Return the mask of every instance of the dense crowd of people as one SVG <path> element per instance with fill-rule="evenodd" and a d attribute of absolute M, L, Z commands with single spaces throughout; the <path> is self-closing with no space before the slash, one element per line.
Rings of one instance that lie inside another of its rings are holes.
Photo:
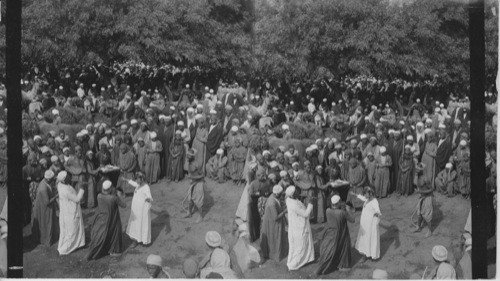
<path fill-rule="evenodd" d="M 54 72 L 50 67 L 42 71 L 37 66 L 30 69 L 23 80 L 24 118 L 34 122 L 43 122 L 58 126 L 67 122 L 61 115 L 62 110 L 85 109 L 92 117 L 101 116 L 104 121 L 88 123 L 74 135 L 62 129 L 23 136 L 25 164 L 23 169 L 24 223 L 31 226 L 33 241 L 48 246 L 58 242 L 58 252 L 64 256 L 85 245 L 84 223 L 81 208 L 96 208 L 87 259 L 96 259 L 106 254 L 117 255 L 123 252 L 119 208 L 126 208 L 125 196 L 132 194 L 131 216 L 125 231 L 136 244 L 151 244 L 151 223 L 150 208 L 153 203 L 150 186 L 189 179 L 186 217 L 197 216 L 197 223 L 203 220 L 204 193 L 207 187 L 206 177 L 220 183 L 229 182 L 245 186 L 236 214 L 236 223 L 246 226 L 249 242 L 258 242 L 263 258 L 279 261 L 287 257 L 288 270 L 295 270 L 315 260 L 310 223 L 325 224 L 316 275 L 352 268 L 348 222 L 353 222 L 354 211 L 361 210 L 360 230 L 354 246 L 366 259 L 377 260 L 380 256 L 379 220 L 382 215 L 377 198 L 408 196 L 417 192 L 415 232 L 426 229 L 425 237 L 432 235 L 434 193 L 440 193 L 449 197 L 461 196 L 465 205 L 471 194 L 470 170 L 470 110 L 467 96 L 458 92 L 446 91 L 435 82 L 413 83 L 400 80 L 385 81 L 364 77 L 311 81 L 239 80 L 218 80 L 197 71 L 129 64 L 116 64 L 111 67 L 95 66 Z M 492 215 L 496 191 L 496 149 L 487 146 L 488 186 Z M 296 145 L 293 124 L 316 126 L 322 134 L 303 147 Z M 454 268 L 444 265 L 446 252 L 438 245 L 432 254 L 439 265 L 434 277 L 456 277 Z M 220 233 L 207 233 L 206 242 L 214 249 L 211 263 L 226 265 L 227 253 L 219 253 Z M 0 120 L 0 182 L 6 183 L 6 123 Z M 279 140 L 287 145 L 251 144 L 252 136 Z M 161 263 L 155 255 L 147 262 L 155 276 L 162 275 Z M 470 275 L 470 263 L 459 270 L 461 277 Z M 496 93 L 487 94 L 488 104 L 496 103 Z M 0 118 L 6 119 L 3 98 L 0 102 Z M 489 127 L 496 123 L 496 115 L 488 120 Z M 223 271 L 222 277 L 235 275 Z M 200 269 L 211 261 L 199 264 Z"/>

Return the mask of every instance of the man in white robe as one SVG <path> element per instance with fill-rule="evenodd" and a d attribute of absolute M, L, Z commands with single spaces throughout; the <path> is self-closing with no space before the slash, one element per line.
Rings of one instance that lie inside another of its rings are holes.
<path fill-rule="evenodd" d="M 306 208 L 303 203 L 298 200 L 299 192 L 294 186 L 289 186 L 286 191 L 286 204 L 288 211 L 288 223 L 289 221 L 288 229 L 289 251 L 287 262 L 287 266 L 289 270 L 296 270 L 309 263 L 314 261 L 314 248 L 311 228 L 309 220 L 309 217 L 313 209 L 313 205 L 310 202 Z"/>
<path fill-rule="evenodd" d="M 133 241 L 132 247 L 136 247 L 138 243 L 142 243 L 143 245 L 147 245 L 151 243 L 151 217 L 150 213 L 151 205 L 153 200 L 151 195 L 150 188 L 145 179 L 145 175 L 141 172 L 137 172 L 137 182 L 128 179 L 129 184 L 135 187 L 134 193 L 131 206 L 131 212 L 127 226 L 126 233 Z"/>
<path fill-rule="evenodd" d="M 363 256 L 361 262 L 365 261 L 369 258 L 376 261 L 380 256 L 380 236 L 379 225 L 381 213 L 377 199 L 375 198 L 373 189 L 369 187 L 365 187 L 364 196 L 352 193 L 353 196 L 357 196 L 360 200 L 364 201 L 364 203 L 360 219 L 360 226 L 356 242 L 355 247 Z"/>

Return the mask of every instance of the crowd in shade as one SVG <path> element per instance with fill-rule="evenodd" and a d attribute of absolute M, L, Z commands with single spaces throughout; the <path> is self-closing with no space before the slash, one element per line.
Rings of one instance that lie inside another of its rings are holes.
<path fill-rule="evenodd" d="M 151 188 L 160 188 L 172 181 L 190 183 L 187 217 L 197 215 L 197 223 L 203 220 L 204 192 L 211 181 L 245 186 L 236 213 L 236 224 L 245 225 L 248 241 L 259 245 L 263 260 L 287 261 L 288 270 L 295 270 L 315 260 L 311 224 L 324 224 L 316 276 L 338 270 L 347 271 L 352 267 L 351 244 L 363 257 L 362 261 L 380 259 L 379 220 L 383 217 L 377 200 L 388 197 L 403 198 L 418 192 L 415 232 L 425 231 L 425 237 L 432 236 L 434 195 L 438 193 L 450 197 L 461 197 L 463 204 L 470 204 L 471 187 L 470 144 L 470 102 L 464 91 L 451 90 L 439 85 L 438 79 L 417 83 L 400 80 L 389 81 L 366 77 L 293 81 L 218 78 L 195 69 L 149 66 L 130 63 L 65 69 L 30 67 L 23 79 L 24 120 L 46 124 L 51 129 L 23 135 L 23 216 L 25 225 L 31 225 L 33 241 L 49 246 L 57 242 L 60 255 L 66 255 L 86 245 L 82 208 L 95 209 L 95 217 L 89 223 L 92 227 L 88 259 L 96 259 L 108 254 L 120 255 L 123 251 L 119 208 L 127 208 L 124 197 L 133 196 L 126 233 L 134 242 L 133 246 L 151 244 Z M 220 248 L 220 234 L 209 232 L 206 237 L 207 245 L 213 250 L 208 259 L 200 262 L 189 260 L 183 265 L 191 276 L 234 278 L 227 252 Z M 454 267 L 447 263 L 446 248 L 437 245 L 431 253 L 437 263 L 434 278 L 470 277 L 470 254 L 464 251 L 464 261 Z M 496 187 L 496 145 L 486 146 L 488 175 L 487 191 L 493 218 Z M 63 111 L 84 110 L 93 119 L 76 132 L 69 130 Z M 0 121 L 0 182 L 6 182 L 6 121 Z M 148 270 L 152 276 L 170 276 L 163 268 L 161 257 L 152 256 L 148 258 Z M 348 225 L 359 210 L 361 214 L 359 233 L 355 242 L 350 241 Z M 298 127 L 312 128 L 318 133 L 298 140 Z M 465 230 L 465 248 L 471 248 L 470 217 Z M 486 92 L 487 104 L 496 104 L 496 92 Z M 0 118 L 5 119 L 6 106 L 2 98 L 0 102 Z M 496 127 L 496 115 L 488 117 L 486 126 Z M 386 272 L 375 271 L 373 276 L 387 276 Z"/>

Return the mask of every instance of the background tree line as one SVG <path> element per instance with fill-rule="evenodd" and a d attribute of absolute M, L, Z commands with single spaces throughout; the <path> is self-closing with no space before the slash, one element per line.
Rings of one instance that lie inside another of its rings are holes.
<path fill-rule="evenodd" d="M 23 61 L 30 64 L 50 65 L 60 67 L 78 64 L 106 64 L 114 61 L 135 60 L 150 64 L 172 64 L 178 66 L 199 66 L 209 70 L 278 78 L 307 78 L 331 74 L 335 76 L 364 75 L 387 79 L 427 80 L 437 75 L 444 82 L 469 84 L 469 53 L 467 1 L 447 0 L 398 0 L 389 2 L 385 0 L 38 0 L 25 0 L 23 4 L 23 36 L 22 49 Z M 498 3 L 494 0 L 488 0 L 486 6 L 486 58 L 487 72 L 493 80 L 496 72 L 498 37 L 497 21 Z M 5 27 L 1 26 L 0 36 L 5 38 Z M 5 49 L 5 40 L 2 39 L 0 48 Z M 3 68 L 4 60 L 2 56 L 0 64 Z"/>

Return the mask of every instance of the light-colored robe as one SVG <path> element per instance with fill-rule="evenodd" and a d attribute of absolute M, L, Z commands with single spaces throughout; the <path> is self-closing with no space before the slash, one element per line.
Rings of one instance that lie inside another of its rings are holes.
<path fill-rule="evenodd" d="M 360 226 L 358 234 L 356 241 L 355 248 L 362 254 L 368 257 L 368 258 L 377 259 L 380 257 L 380 236 L 379 225 L 380 219 L 374 215 L 380 212 L 379 205 L 377 199 L 373 198 L 373 199 L 367 202 L 367 198 L 361 195 L 356 196 L 361 200 L 365 202 L 363 208 L 360 219 Z"/>
<path fill-rule="evenodd" d="M 135 187 L 134 195 L 132 201 L 131 207 L 131 211 L 129 219 L 126 230 L 126 234 L 139 243 L 147 244 L 151 243 L 151 217 L 150 213 L 151 203 L 145 202 L 148 198 L 152 200 L 152 198 L 149 185 L 145 184 L 146 185 L 141 186 L 136 182 L 129 180 L 128 183 Z"/>
<path fill-rule="evenodd" d="M 77 191 L 72 186 L 62 183 L 58 183 L 57 187 L 59 196 L 59 206 L 60 210 L 59 217 L 60 235 L 57 249 L 60 255 L 66 255 L 85 245 L 85 236 L 82 212 L 81 213 L 80 201 L 83 196 L 78 196 Z"/>
<path fill-rule="evenodd" d="M 288 211 L 288 218 L 289 224 L 288 229 L 289 251 L 287 262 L 287 266 L 289 270 L 296 270 L 308 263 L 314 261 L 314 248 L 311 228 L 309 220 L 309 216 L 313 209 L 311 204 L 306 208 L 303 203 L 298 200 L 290 198 L 286 198 L 286 203 Z"/>

